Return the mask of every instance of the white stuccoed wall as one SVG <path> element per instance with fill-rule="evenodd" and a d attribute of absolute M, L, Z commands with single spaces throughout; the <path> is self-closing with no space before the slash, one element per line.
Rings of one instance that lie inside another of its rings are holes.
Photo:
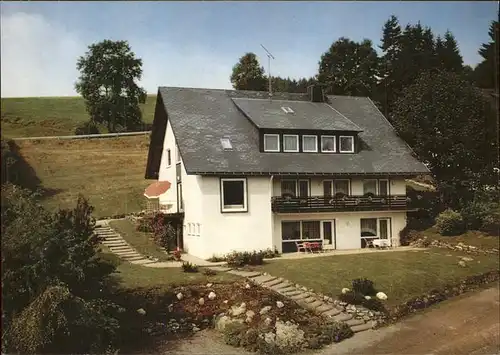
<path fill-rule="evenodd" d="M 177 212 L 176 180 L 175 159 L 175 138 L 169 121 L 168 120 L 167 125 L 162 154 L 159 172 L 159 181 L 168 181 L 172 184 L 169 190 L 164 194 L 160 196 L 160 203 L 173 202 L 173 207 L 169 212 L 173 213 Z M 172 164 L 169 168 L 167 165 L 167 149 L 170 149 L 171 153 L 171 160 Z"/>

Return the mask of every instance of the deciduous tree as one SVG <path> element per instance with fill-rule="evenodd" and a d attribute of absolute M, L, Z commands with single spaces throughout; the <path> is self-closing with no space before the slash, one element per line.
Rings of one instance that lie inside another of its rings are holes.
<path fill-rule="evenodd" d="M 106 124 L 110 133 L 119 130 L 132 130 L 142 122 L 142 116 L 139 104 L 146 101 L 146 93 L 144 89 L 138 86 L 137 81 L 142 77 L 142 59 L 136 58 L 127 41 L 117 41 L 105 40 L 98 43 L 90 45 L 88 52 L 77 60 L 77 68 L 80 72 L 80 76 L 75 86 L 77 91 L 85 99 L 86 107 L 91 119 L 95 123 Z"/>
<path fill-rule="evenodd" d="M 235 90 L 244 90 L 263 91 L 267 90 L 266 83 L 267 83 L 267 79 L 264 74 L 264 69 L 260 65 L 256 56 L 254 53 L 249 52 L 242 56 L 233 68 L 230 80 Z"/>

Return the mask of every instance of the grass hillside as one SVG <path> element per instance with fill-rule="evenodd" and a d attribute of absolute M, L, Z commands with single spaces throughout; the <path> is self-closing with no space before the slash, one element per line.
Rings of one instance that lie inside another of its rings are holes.
<path fill-rule="evenodd" d="M 48 192 L 43 200 L 44 205 L 54 210 L 60 207 L 71 207 L 75 205 L 78 193 L 82 193 L 95 208 L 95 216 L 100 217 L 140 211 L 144 207 L 145 199 L 143 193 L 144 189 L 150 182 L 144 178 L 149 142 L 149 135 L 141 136 L 99 139 L 16 141 L 20 155 L 33 170 L 33 179 L 39 180 L 39 185 Z"/>
<path fill-rule="evenodd" d="M 87 121 L 89 117 L 86 111 L 84 100 L 80 97 L 35 97 L 31 98 L 1 98 L 1 118 L 2 136 L 8 138 L 45 136 L 68 135 L 73 135 L 76 127 L 81 123 Z M 143 120 L 147 123 L 151 123 L 153 119 L 156 95 L 148 95 L 145 105 L 141 105 Z"/>

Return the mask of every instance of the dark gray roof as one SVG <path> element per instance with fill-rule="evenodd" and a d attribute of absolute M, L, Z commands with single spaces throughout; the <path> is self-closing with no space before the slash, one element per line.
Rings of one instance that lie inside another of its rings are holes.
<path fill-rule="evenodd" d="M 359 127 L 328 104 L 308 101 L 276 100 L 244 98 L 233 98 L 232 100 L 236 105 L 258 128 L 273 129 L 286 129 L 345 131 L 362 131 Z M 286 113 L 281 107 L 287 107 L 293 110 L 293 113 Z"/>
<path fill-rule="evenodd" d="M 393 128 L 369 98 L 336 96 L 329 96 L 330 105 L 360 128 L 363 148 L 358 154 L 285 153 L 267 153 L 259 151 L 259 137 L 258 130 L 245 115 L 241 113 L 232 98 L 250 98 L 265 99 L 268 93 L 230 90 L 160 87 L 159 92 L 174 133 L 187 174 L 361 174 L 396 174 L 409 175 L 428 173 L 428 169 L 412 155 L 410 148 L 396 134 Z M 274 100 L 308 101 L 307 94 L 274 93 Z M 224 150 L 220 142 L 221 137 L 229 137 L 234 150 Z M 153 130 L 160 126 L 156 116 Z M 148 159 L 148 169 L 159 162 L 151 163 Z M 156 142 L 152 142 L 150 147 L 161 146 Z"/>

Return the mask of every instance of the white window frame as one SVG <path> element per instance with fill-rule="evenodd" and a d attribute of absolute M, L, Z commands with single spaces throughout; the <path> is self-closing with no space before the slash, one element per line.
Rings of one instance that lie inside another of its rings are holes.
<path fill-rule="evenodd" d="M 172 163 L 172 157 L 171 150 L 172 149 L 168 148 L 166 150 L 166 157 L 167 163 L 167 167 L 171 167 Z"/>
<path fill-rule="evenodd" d="M 176 154 L 176 163 L 180 163 L 181 161 L 180 151 L 179 150 L 178 145 L 175 146 L 176 150 L 175 148 Z"/>
<path fill-rule="evenodd" d="M 339 136 L 339 152 L 342 153 L 353 153 L 354 151 L 354 136 Z M 342 150 L 342 147 L 341 142 L 342 138 L 350 138 L 352 142 L 351 150 Z"/>
<path fill-rule="evenodd" d="M 284 134 L 283 137 L 283 152 L 299 152 L 299 137 L 298 135 L 288 134 Z M 286 149 L 285 144 L 285 138 L 288 137 L 294 137 L 296 142 L 296 150 Z"/>
<path fill-rule="evenodd" d="M 232 212 L 248 212 L 248 206 L 247 183 L 247 179 L 245 178 L 221 178 L 220 181 L 220 197 L 221 211 L 225 213 Z M 224 182 L 226 182 L 227 181 L 243 181 L 243 207 L 234 208 L 230 207 L 225 207 L 224 204 Z"/>
<path fill-rule="evenodd" d="M 379 192 L 379 188 L 378 179 L 363 179 L 363 195 L 365 195 L 364 187 L 364 183 L 370 181 L 375 181 L 375 196 L 378 196 Z"/>
<path fill-rule="evenodd" d="M 278 134 L 264 134 L 264 151 L 267 152 L 280 152 L 280 135 Z M 267 149 L 266 144 L 266 137 L 277 137 L 277 150 L 275 150 Z"/>
<path fill-rule="evenodd" d="M 321 152 L 324 153 L 336 153 L 336 136 L 328 135 L 323 135 L 322 134 L 320 143 L 321 145 Z M 333 151 L 323 150 L 323 138 L 333 138 L 334 145 L 333 146 Z"/>
<path fill-rule="evenodd" d="M 309 153 L 318 152 L 318 136 L 316 135 L 302 135 L 302 152 Z M 315 140 L 315 150 L 305 150 L 304 147 L 304 139 L 307 138 L 314 138 Z"/>
<path fill-rule="evenodd" d="M 347 187 L 348 190 L 346 195 L 349 196 L 351 195 L 351 180 L 349 179 L 334 179 L 332 185 L 332 196 L 336 196 L 334 195 L 337 193 L 335 185 L 335 182 L 340 181 L 346 181 L 348 182 Z"/>

